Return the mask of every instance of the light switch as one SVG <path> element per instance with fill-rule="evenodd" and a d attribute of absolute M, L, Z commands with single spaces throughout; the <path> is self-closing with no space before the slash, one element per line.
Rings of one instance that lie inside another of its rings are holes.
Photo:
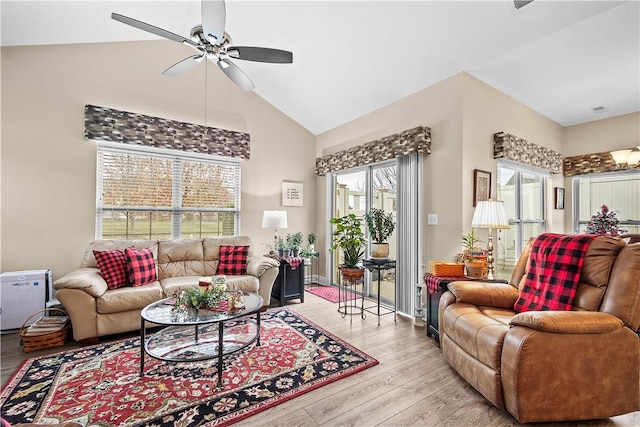
<path fill-rule="evenodd" d="M 428 214 L 427 223 L 427 225 L 438 225 L 438 214 Z"/>

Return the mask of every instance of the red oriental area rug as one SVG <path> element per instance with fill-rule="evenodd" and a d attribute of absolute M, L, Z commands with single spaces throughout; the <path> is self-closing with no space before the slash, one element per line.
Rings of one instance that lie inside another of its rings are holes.
<path fill-rule="evenodd" d="M 360 295 L 348 291 L 342 290 L 340 297 L 338 288 L 331 286 L 320 286 L 322 287 L 310 288 L 305 291 L 320 297 L 333 303 L 336 303 L 340 301 L 346 301 L 355 299 L 360 298 Z"/>
<path fill-rule="evenodd" d="M 74 421 L 84 425 L 117 426 L 149 425 L 160 426 L 221 426 L 228 425 L 307 392 L 375 365 L 379 362 L 295 313 L 281 309 L 263 313 L 261 323 L 261 344 L 224 357 L 223 390 L 217 391 L 216 361 L 174 363 L 159 361 L 146 355 L 144 376 L 140 377 L 140 339 L 128 339 L 27 359 L 2 390 L 0 401 L 2 417 L 11 423 L 59 423 L 63 421 Z M 244 322 L 226 322 L 224 327 L 244 329 Z M 228 334 L 236 331 L 227 329 Z"/>

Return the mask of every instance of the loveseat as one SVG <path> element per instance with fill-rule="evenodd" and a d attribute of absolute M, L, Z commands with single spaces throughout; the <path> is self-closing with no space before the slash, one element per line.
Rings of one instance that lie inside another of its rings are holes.
<path fill-rule="evenodd" d="M 217 274 L 221 246 L 236 247 L 248 246 L 245 274 L 226 275 L 228 288 L 259 293 L 263 299 L 265 307 L 269 305 L 272 286 L 278 274 L 279 263 L 274 259 L 254 254 L 251 238 L 244 236 L 176 239 L 128 240 L 98 240 L 89 244 L 85 251 L 80 267 L 54 282 L 56 296 L 70 316 L 74 340 L 79 341 L 90 341 L 102 336 L 140 329 L 140 312 L 146 305 L 163 298 L 173 296 L 179 288 L 198 285 L 198 279 L 203 276 L 212 276 Z M 125 286 L 110 290 L 97 263 L 94 251 L 110 251 L 127 248 L 142 250 L 148 248 L 152 251 L 157 280 L 140 286 Z"/>
<path fill-rule="evenodd" d="M 441 343 L 444 358 L 460 375 L 496 407 L 507 410 L 520 423 L 600 419 L 640 410 L 640 346 L 637 331 L 640 325 L 640 243 L 628 244 L 616 238 L 600 236 L 592 240 L 583 256 L 584 262 L 580 273 L 574 300 L 569 311 L 526 311 L 517 313 L 513 310 L 530 267 L 531 241 L 523 252 L 508 283 L 459 281 L 450 283 L 439 304 L 439 319 Z"/>

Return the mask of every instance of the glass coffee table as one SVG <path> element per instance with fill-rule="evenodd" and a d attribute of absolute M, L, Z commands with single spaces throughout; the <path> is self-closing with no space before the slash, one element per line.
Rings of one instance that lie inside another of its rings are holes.
<path fill-rule="evenodd" d="M 174 309 L 173 298 L 166 298 L 146 306 L 141 313 L 141 323 L 140 376 L 144 375 L 145 353 L 157 359 L 172 362 L 193 362 L 217 358 L 218 389 L 222 389 L 223 356 L 242 350 L 255 342 L 260 346 L 260 313 L 263 303 L 262 297 L 254 293 L 243 292 L 245 308 L 229 311 L 219 311 L 204 309 L 184 308 Z M 146 322 L 169 326 L 146 338 Z M 251 318 L 250 315 L 255 315 L 255 319 Z"/>

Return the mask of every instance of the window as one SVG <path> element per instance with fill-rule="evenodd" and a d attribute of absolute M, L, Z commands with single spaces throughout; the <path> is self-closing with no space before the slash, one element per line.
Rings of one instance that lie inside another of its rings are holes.
<path fill-rule="evenodd" d="M 573 190 L 575 202 L 573 217 L 573 228 L 576 233 L 584 232 L 592 215 L 599 211 L 602 205 L 606 205 L 611 211 L 616 211 L 620 227 L 628 233 L 640 233 L 640 171 L 636 170 L 619 172 L 578 176 L 573 178 Z"/>
<path fill-rule="evenodd" d="M 539 235 L 545 231 L 544 203 L 544 186 L 547 173 L 523 166 L 500 162 L 497 171 L 497 194 L 498 200 L 503 200 L 505 209 L 510 225 L 510 229 L 498 230 L 497 258 L 497 265 L 498 271 L 502 277 L 508 277 L 521 253 L 529 238 Z"/>
<path fill-rule="evenodd" d="M 165 150 L 150 149 L 139 147 L 116 147 L 112 144 L 99 143 L 98 147 L 97 164 L 97 200 L 96 237 L 106 239 L 170 238 L 236 235 L 239 231 L 240 199 L 240 162 L 236 159 Z"/>

